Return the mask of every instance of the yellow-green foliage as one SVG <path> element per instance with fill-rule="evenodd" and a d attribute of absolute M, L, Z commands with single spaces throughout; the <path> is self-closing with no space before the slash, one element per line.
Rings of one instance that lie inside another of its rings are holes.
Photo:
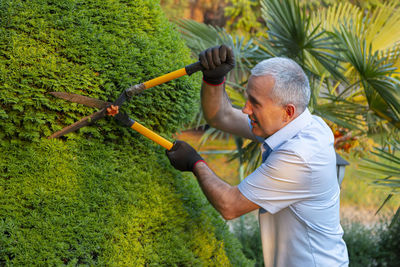
<path fill-rule="evenodd" d="M 112 101 L 127 87 L 182 67 L 193 61 L 178 34 L 164 17 L 156 0 L 40 0 L 22 1 L 0 0 L 0 265 L 27 266 L 89 265 L 108 266 L 240 266 L 249 264 L 240 250 L 238 242 L 229 232 L 226 225 L 207 202 L 195 181 L 174 170 L 167 161 L 162 148 L 116 123 L 110 118 L 99 121 L 96 126 L 86 127 L 62 140 L 48 140 L 44 137 L 90 113 L 94 110 L 53 98 L 46 92 L 55 91 L 73 92 Z M 198 102 L 198 89 L 193 81 L 186 77 L 149 90 L 134 98 L 125 108 L 130 115 L 147 126 L 168 137 L 190 119 L 196 110 L 192 105 Z"/>
<path fill-rule="evenodd" d="M 171 169 L 165 157 L 160 157 L 161 149 L 151 150 L 150 146 L 142 145 L 141 150 L 147 153 L 135 152 L 131 147 L 111 146 L 91 141 L 76 141 L 45 140 L 29 145 L 17 144 L 0 147 L 0 253 L 0 265 L 28 266 L 29 265 L 88 264 L 116 266 L 173 265 L 188 266 L 225 266 L 246 264 L 246 260 L 241 252 L 237 241 L 233 239 L 226 226 L 217 216 L 200 191 L 194 180 L 189 177 L 183 177 Z"/>

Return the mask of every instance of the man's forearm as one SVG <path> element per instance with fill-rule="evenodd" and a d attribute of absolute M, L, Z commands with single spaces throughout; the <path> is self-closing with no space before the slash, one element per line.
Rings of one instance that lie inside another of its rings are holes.
<path fill-rule="evenodd" d="M 216 128 L 217 124 L 220 124 L 228 110 L 232 108 L 231 104 L 227 95 L 224 88 L 224 84 L 216 86 L 209 85 L 203 82 L 202 86 L 201 95 L 201 102 L 203 113 L 206 120 L 212 127 Z"/>
<path fill-rule="evenodd" d="M 212 171 L 193 147 L 183 141 L 177 140 L 171 150 L 167 150 L 166 153 L 172 165 L 177 169 L 183 171 L 193 171 L 198 181 L 203 192 L 209 201 L 226 220 L 233 219 L 259 207 L 242 195 L 237 186 L 232 186 L 222 180 Z"/>
<path fill-rule="evenodd" d="M 248 125 L 247 115 L 246 115 L 239 109 L 233 107 L 225 90 L 224 85 L 212 86 L 207 84 L 203 82 L 202 86 L 201 97 L 201 101 L 203 112 L 204 117 L 209 125 L 212 127 L 226 132 L 238 136 L 254 140 L 257 140 L 253 133 L 251 131 Z"/>
<path fill-rule="evenodd" d="M 195 166 L 193 171 L 204 193 L 209 201 L 225 219 L 230 220 L 238 217 L 249 212 L 259 208 L 259 206 L 246 198 L 241 194 L 237 186 L 232 186 L 222 180 L 208 167 L 206 163 L 202 162 L 198 162 Z"/>
<path fill-rule="evenodd" d="M 226 219 L 231 219 L 229 213 L 230 212 L 229 205 L 231 198 L 229 195 L 233 187 L 219 178 L 208 166 L 205 162 L 198 162 L 193 171 L 197 179 L 202 190 L 206 196 L 209 201 L 220 214 Z"/>

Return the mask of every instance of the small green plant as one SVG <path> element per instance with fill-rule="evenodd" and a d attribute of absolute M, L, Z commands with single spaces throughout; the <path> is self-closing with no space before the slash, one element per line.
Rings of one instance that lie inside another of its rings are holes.
<path fill-rule="evenodd" d="M 393 219 L 387 230 L 382 232 L 380 236 L 380 240 L 379 245 L 380 251 L 378 259 L 382 261 L 382 266 L 391 266 L 396 267 L 394 266 L 399 266 L 400 262 L 400 217 L 397 217 L 394 221 Z"/>
<path fill-rule="evenodd" d="M 254 267 L 255 266 L 261 267 L 264 266 L 264 262 L 263 255 L 261 239 L 259 225 L 257 218 L 254 214 L 248 214 L 241 217 L 233 223 L 233 231 L 238 239 L 241 243 L 243 247 L 243 252 L 246 257 L 255 261 Z"/>
<path fill-rule="evenodd" d="M 349 266 L 355 267 L 376 266 L 383 266 L 392 267 L 399 266 L 400 261 L 400 257 L 399 253 L 400 249 L 400 221 L 398 220 L 390 227 L 388 227 L 389 224 L 384 222 L 371 228 L 369 228 L 359 223 L 348 223 L 344 224 L 344 239 L 348 249 L 350 264 Z"/>
<path fill-rule="evenodd" d="M 363 225 L 359 223 L 352 223 L 345 226 L 344 229 L 345 233 L 343 237 L 346 243 L 349 254 L 350 266 L 377 266 L 376 258 L 379 252 L 378 241 L 379 243 L 379 238 L 373 229 L 369 229 Z"/>

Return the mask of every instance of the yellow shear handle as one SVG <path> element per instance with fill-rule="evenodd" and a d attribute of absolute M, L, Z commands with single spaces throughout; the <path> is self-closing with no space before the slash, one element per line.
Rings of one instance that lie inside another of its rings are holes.
<path fill-rule="evenodd" d="M 173 143 L 160 136 L 154 132 L 135 121 L 131 127 L 131 128 L 135 130 L 141 134 L 155 142 L 168 150 L 169 150 L 173 147 Z"/>
<path fill-rule="evenodd" d="M 167 74 L 161 76 L 148 81 L 143 83 L 144 84 L 146 89 L 159 85 L 174 79 L 187 75 L 186 69 L 184 68 L 182 68 L 180 69 Z"/>

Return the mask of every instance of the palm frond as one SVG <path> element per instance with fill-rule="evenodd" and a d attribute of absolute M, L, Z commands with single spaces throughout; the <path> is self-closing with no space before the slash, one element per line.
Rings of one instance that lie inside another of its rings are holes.
<path fill-rule="evenodd" d="M 222 139 L 223 138 L 228 139 L 230 136 L 231 135 L 227 133 L 212 127 L 205 131 L 200 140 L 199 148 L 205 144 L 208 140 Z"/>
<path fill-rule="evenodd" d="M 368 177 L 372 177 L 373 180 L 372 185 L 379 186 L 385 188 L 389 190 L 389 194 L 380 207 L 377 212 L 378 213 L 387 202 L 391 199 L 393 195 L 400 193 L 400 158 L 399 154 L 400 148 L 400 140 L 398 136 L 394 136 L 391 140 L 386 142 L 387 146 L 385 147 L 377 148 L 371 153 L 376 156 L 378 160 L 374 160 L 369 158 L 362 158 L 364 163 L 360 165 L 360 172 L 364 174 Z M 380 176 L 382 178 L 376 178 Z"/>
<path fill-rule="evenodd" d="M 387 58 L 381 58 L 378 56 L 378 52 L 372 53 L 371 47 L 370 45 L 368 50 L 365 40 L 361 42 L 358 37 L 345 26 L 341 25 L 339 30 L 335 29 L 335 34 L 342 46 L 347 48 L 343 53 L 343 58 L 352 65 L 357 72 L 360 84 L 364 88 L 364 92 L 368 101 L 369 107 L 379 116 L 387 120 L 397 127 L 400 127 L 400 93 L 398 89 L 400 82 L 392 76 L 396 68 L 394 68 L 392 63 L 387 63 Z"/>
<path fill-rule="evenodd" d="M 385 150 L 387 149 L 380 148 L 376 148 L 377 152 L 372 151 L 371 153 L 375 155 L 381 157 L 379 158 L 385 159 L 394 163 L 400 166 L 400 157 L 397 158 L 392 156 L 394 155 Z M 400 170 L 398 170 L 399 171 L 400 173 Z"/>
<path fill-rule="evenodd" d="M 320 24 L 323 29 L 330 32 L 333 32 L 335 28 L 339 28 L 339 26 L 343 24 L 348 25 L 352 21 L 352 31 L 359 36 L 364 32 L 363 11 L 357 6 L 348 1 L 349 2 L 343 2 L 337 3 L 326 8 L 321 8 L 311 14 L 311 24 L 314 26 Z"/>
<path fill-rule="evenodd" d="M 321 103 L 314 107 L 314 113 L 334 123 L 346 128 L 354 130 L 358 130 L 362 132 L 366 132 L 366 123 L 364 119 L 361 114 L 366 114 L 367 110 L 366 106 L 361 105 L 345 100 L 347 99 L 338 98 L 332 95 L 325 94 L 324 99 L 327 100 L 325 103 Z"/>
<path fill-rule="evenodd" d="M 308 72 L 313 73 L 315 67 L 321 66 L 337 79 L 342 80 L 346 80 L 340 71 L 341 68 L 339 64 L 340 59 L 338 56 L 340 49 L 333 37 L 325 33 L 319 24 L 313 26 L 310 18 L 306 13 L 305 8 L 301 8 L 297 0 L 285 0 L 281 1 L 277 0 L 261 0 L 262 12 L 262 16 L 266 23 L 268 30 L 268 38 L 259 40 L 258 44 L 275 56 L 285 56 L 293 59 L 297 62 Z"/>
<path fill-rule="evenodd" d="M 364 16 L 370 18 L 370 19 L 364 22 L 369 27 L 366 27 L 366 38 L 367 44 L 372 44 L 373 51 L 381 50 L 381 51 L 392 48 L 394 44 L 400 42 L 400 14 L 397 7 L 398 3 L 397 1 L 393 1 L 384 3 L 384 5 L 372 11 L 370 11 Z"/>
<path fill-rule="evenodd" d="M 233 160 L 241 158 L 241 160 L 244 165 L 244 173 L 247 175 L 254 171 L 261 163 L 261 153 L 260 144 L 259 142 L 251 141 L 246 140 L 243 147 L 232 154 L 230 160 Z"/>
<path fill-rule="evenodd" d="M 248 74 L 251 67 L 254 65 L 253 58 L 259 58 L 261 52 L 258 52 L 258 48 L 253 39 L 245 40 L 243 36 L 229 34 L 225 29 L 190 20 L 181 19 L 176 21 L 179 29 L 188 46 L 194 54 L 198 55 L 202 51 L 210 47 L 224 44 L 232 48 L 235 56 L 236 66 L 233 72 L 236 78 L 235 80 L 241 80 L 243 75 L 241 74 Z"/>
<path fill-rule="evenodd" d="M 382 58 L 386 58 L 386 63 L 392 62 L 394 63 L 394 67 L 396 67 L 397 71 L 399 71 L 400 65 L 400 42 L 389 48 L 383 51 L 380 51 L 380 53 L 379 57 Z"/>
<path fill-rule="evenodd" d="M 181 30 L 182 35 L 191 51 L 197 55 L 199 53 L 204 50 L 208 48 L 223 43 L 222 39 L 226 36 L 225 35 L 222 29 L 201 23 L 191 20 L 182 19 L 174 21 L 178 25 L 180 32 Z"/>
<path fill-rule="evenodd" d="M 379 159 L 377 160 L 366 158 L 362 158 L 364 164 L 360 164 L 360 169 L 363 173 L 372 174 L 374 178 L 378 175 L 385 178 L 373 179 L 375 184 L 387 185 L 392 187 L 394 185 L 396 189 L 400 189 L 400 158 L 399 154 L 400 148 L 399 141 L 395 139 L 399 137 L 393 137 L 392 141 L 387 141 L 387 148 L 380 148 L 376 147 L 372 153 Z"/>
<path fill-rule="evenodd" d="M 398 1 L 392 0 L 378 5 L 378 7 L 373 9 L 362 9 L 355 5 L 349 2 L 343 2 L 337 3 L 326 8 L 319 8 L 317 12 L 310 13 L 311 17 L 312 25 L 320 24 L 323 29 L 329 32 L 333 32 L 344 24 L 359 40 L 365 40 L 367 47 L 371 47 L 373 52 L 379 51 L 380 56 L 389 59 L 393 66 L 399 69 L 400 65 L 399 49 L 400 39 L 400 14 L 397 9 Z M 347 70 L 344 76 L 354 82 L 353 76 L 355 72 L 354 67 L 345 63 L 341 65 Z"/>
<path fill-rule="evenodd" d="M 382 203 L 381 205 L 376 212 L 375 214 L 376 216 L 379 212 L 384 206 L 393 196 L 393 194 L 389 194 L 386 198 Z"/>
<path fill-rule="evenodd" d="M 397 9 L 397 1 L 389 1 L 373 10 L 364 10 L 355 5 L 350 2 L 343 2 L 337 3 L 326 8 L 320 8 L 318 11 L 311 14 L 312 19 L 311 20 L 314 26 L 320 23 L 322 28 L 327 31 L 332 32 L 341 26 L 339 25 L 347 25 L 351 27 L 350 30 L 361 39 L 365 39 L 368 46 L 372 45 L 373 51 L 384 51 L 391 48 L 400 41 L 400 27 L 398 27 L 400 20 L 400 14 Z"/>

